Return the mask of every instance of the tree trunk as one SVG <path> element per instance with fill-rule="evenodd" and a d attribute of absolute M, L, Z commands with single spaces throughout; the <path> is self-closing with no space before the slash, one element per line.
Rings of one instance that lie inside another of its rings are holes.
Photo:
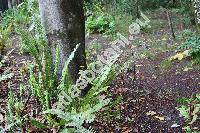
<path fill-rule="evenodd" d="M 167 19 L 168 17 L 168 22 L 171 34 L 173 41 L 175 40 L 175 35 L 172 22 L 171 16 L 171 12 L 170 11 L 166 9 Z"/>
<path fill-rule="evenodd" d="M 77 44 L 81 44 L 77 50 L 74 58 L 71 62 L 69 66 L 69 74 L 74 84 L 78 77 L 78 73 L 80 69 L 85 69 L 86 67 L 85 52 L 85 22 L 84 18 L 83 1 L 81 0 L 39 0 L 39 4 L 41 15 L 42 23 L 45 28 L 47 37 L 49 42 L 49 45 L 51 49 L 52 58 L 55 60 L 55 50 L 56 46 L 58 46 L 60 51 L 59 56 L 60 54 L 59 62 L 60 60 L 59 71 L 59 75 L 61 75 L 62 70 L 64 66 L 64 64 L 67 59 L 76 46 Z"/>
<path fill-rule="evenodd" d="M 8 7 L 9 9 L 12 8 L 12 4 L 11 0 L 8 0 Z"/>

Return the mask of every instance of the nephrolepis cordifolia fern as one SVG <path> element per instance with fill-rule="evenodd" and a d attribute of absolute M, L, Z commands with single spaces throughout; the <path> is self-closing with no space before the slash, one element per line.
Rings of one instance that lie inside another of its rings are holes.
<path fill-rule="evenodd" d="M 6 125 L 4 130 L 7 131 L 14 131 L 12 132 L 22 129 L 24 117 L 23 119 L 22 115 L 24 108 L 24 103 L 22 99 L 22 95 L 21 95 L 24 90 L 23 91 L 23 87 L 21 84 L 20 89 L 20 95 L 18 99 L 17 95 L 16 97 L 12 91 L 9 91 L 7 106 L 6 111 L 6 122 L 5 120 Z"/>
<path fill-rule="evenodd" d="M 60 89 L 64 87 L 64 88 L 67 87 L 67 89 L 66 89 L 60 93 L 59 97 L 59 101 L 57 102 L 57 106 L 55 109 L 51 109 L 44 112 L 44 113 L 49 114 L 57 115 L 61 120 L 55 125 L 60 126 L 62 125 L 66 128 L 63 128 L 69 132 L 83 132 L 81 131 L 87 132 L 93 132 L 95 131 L 85 129 L 83 126 L 84 123 L 89 123 L 93 122 L 95 117 L 95 113 L 100 111 L 103 107 L 107 106 L 110 102 L 110 99 L 102 95 L 101 96 L 102 92 L 106 91 L 110 82 L 111 81 L 112 81 L 115 76 L 115 67 L 118 67 L 113 63 L 116 61 L 117 57 L 118 56 L 116 56 L 113 61 L 108 62 L 100 71 L 96 76 L 90 83 L 92 84 L 92 87 L 87 94 L 83 97 L 77 97 L 73 98 L 72 95 L 72 90 L 73 85 L 67 86 L 64 85 L 65 74 L 67 69 L 67 67 L 65 67 L 66 69 L 62 69 L 64 70 L 62 76 L 61 83 L 59 87 Z M 67 63 L 66 62 L 66 66 L 69 64 Z"/>

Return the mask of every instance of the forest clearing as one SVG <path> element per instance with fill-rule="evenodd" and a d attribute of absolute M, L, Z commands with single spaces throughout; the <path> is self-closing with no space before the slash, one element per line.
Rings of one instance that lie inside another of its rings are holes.
<path fill-rule="evenodd" d="M 200 36 L 200 1 L 196 0 L 112 0 L 114 1 L 106 0 L 75 0 L 0 0 L 0 118 L 0 133 L 95 133 L 200 133 Z"/>

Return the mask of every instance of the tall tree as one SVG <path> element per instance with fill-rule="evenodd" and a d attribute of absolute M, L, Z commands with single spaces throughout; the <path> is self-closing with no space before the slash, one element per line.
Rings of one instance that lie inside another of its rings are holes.
<path fill-rule="evenodd" d="M 86 68 L 85 51 L 85 24 L 84 15 L 83 4 L 83 0 L 39 0 L 39 4 L 41 15 L 42 22 L 45 28 L 47 37 L 49 42 L 49 45 L 51 50 L 52 58 L 55 59 L 55 52 L 56 46 L 58 46 L 60 51 L 59 56 L 60 54 L 60 60 L 59 58 L 60 64 L 59 69 L 61 74 L 62 69 L 66 60 L 72 51 L 73 51 L 77 44 L 80 44 L 79 48 L 78 48 L 74 58 L 71 62 L 69 66 L 69 75 L 73 82 L 77 81 L 79 69 L 83 69 Z"/>

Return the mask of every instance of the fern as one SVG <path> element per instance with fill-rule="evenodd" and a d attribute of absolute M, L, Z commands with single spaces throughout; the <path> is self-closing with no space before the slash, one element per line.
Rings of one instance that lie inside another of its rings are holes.
<path fill-rule="evenodd" d="M 14 74 L 13 73 L 7 74 L 3 73 L 5 74 L 1 74 L 0 77 L 0 82 L 1 82 L 8 79 L 12 78 Z"/>
<path fill-rule="evenodd" d="M 5 123 L 6 123 L 4 130 L 5 131 L 15 131 L 20 130 L 21 126 L 22 128 L 23 118 L 21 116 L 21 115 L 23 108 L 23 101 L 19 100 L 21 99 L 16 98 L 13 92 L 11 91 L 10 90 L 8 97 L 8 99 L 6 111 L 6 119 Z"/>
<path fill-rule="evenodd" d="M 7 70 L 1 74 L 0 75 L 0 82 L 4 81 L 13 77 L 15 75 L 13 73 L 9 73 L 10 70 L 9 69 Z M 0 68 L 1 70 L 4 64 L 5 58 L 8 56 L 4 56 L 2 60 L 0 60 Z"/>
<path fill-rule="evenodd" d="M 102 92 L 106 91 L 108 87 L 108 86 L 115 76 L 116 75 L 115 70 L 118 65 L 114 64 L 117 59 L 118 55 L 116 55 L 113 59 L 113 60 L 107 62 L 107 63 L 96 76 L 91 82 L 93 86 L 92 87 L 87 94 L 87 95 L 81 98 L 77 97 L 74 98 L 70 95 L 72 95 L 72 87 L 75 87 L 76 85 L 65 86 L 63 80 L 64 82 L 65 76 L 62 79 L 59 86 L 60 90 L 64 90 L 60 93 L 59 97 L 59 101 L 57 103 L 57 107 L 54 109 L 50 109 L 46 111 L 43 112 L 46 114 L 51 114 L 56 115 L 61 119 L 59 123 L 62 123 L 64 119 L 64 125 L 67 131 L 71 132 L 70 131 L 69 129 L 73 130 L 73 132 L 93 132 L 93 130 L 89 130 L 84 128 L 83 125 L 85 123 L 90 123 L 94 121 L 96 112 L 100 112 L 99 111 L 110 103 L 110 99 L 103 96 L 101 96 Z M 61 75 L 65 75 L 65 71 L 63 70 L 63 74 Z M 66 71 L 68 67 L 65 66 Z M 68 65 L 68 62 L 66 62 L 66 65 Z M 89 67 L 90 69 L 90 66 L 94 64 L 92 63 Z M 64 87 L 66 89 L 60 89 Z M 75 88 L 78 89 L 80 88 Z"/>
<path fill-rule="evenodd" d="M 29 79 L 29 83 L 33 94 L 38 100 L 44 112 L 44 117 L 46 118 L 48 126 L 57 128 L 63 125 L 62 131 L 75 132 L 94 132 L 93 129 L 85 129 L 83 126 L 84 123 L 90 123 L 94 121 L 95 117 L 95 113 L 99 111 L 110 103 L 110 99 L 101 96 L 102 92 L 107 90 L 110 83 L 116 75 L 116 71 L 115 70 L 118 66 L 114 64 L 118 56 L 115 57 L 104 66 L 96 76 L 94 80 L 89 81 L 92 86 L 87 95 L 81 98 L 79 97 L 72 97 L 72 93 L 73 89 L 81 89 L 76 87 L 76 83 L 74 86 L 69 76 L 68 68 L 69 64 L 72 60 L 77 49 L 79 46 L 78 44 L 74 50 L 68 58 L 65 63 L 61 76 L 58 75 L 59 61 L 59 47 L 56 47 L 56 55 L 54 61 L 50 54 L 50 49 L 48 45 L 46 36 L 43 28 L 40 21 L 38 10 L 38 5 L 34 4 L 35 0 L 30 1 L 26 1 L 16 9 L 17 17 L 13 19 L 16 23 L 15 28 L 16 33 L 21 37 L 22 45 L 21 43 L 22 49 L 21 47 L 22 52 L 28 52 L 33 56 L 35 60 L 35 64 L 30 64 L 29 71 L 30 75 Z M 54 101 L 58 101 L 56 109 L 52 109 L 53 103 Z M 13 115 L 15 116 L 21 113 L 19 109 L 18 111 L 19 113 Z M 21 17 L 17 15 L 21 13 Z M 9 114 L 13 114 L 11 110 Z M 15 107 L 20 107 L 19 104 Z"/>

